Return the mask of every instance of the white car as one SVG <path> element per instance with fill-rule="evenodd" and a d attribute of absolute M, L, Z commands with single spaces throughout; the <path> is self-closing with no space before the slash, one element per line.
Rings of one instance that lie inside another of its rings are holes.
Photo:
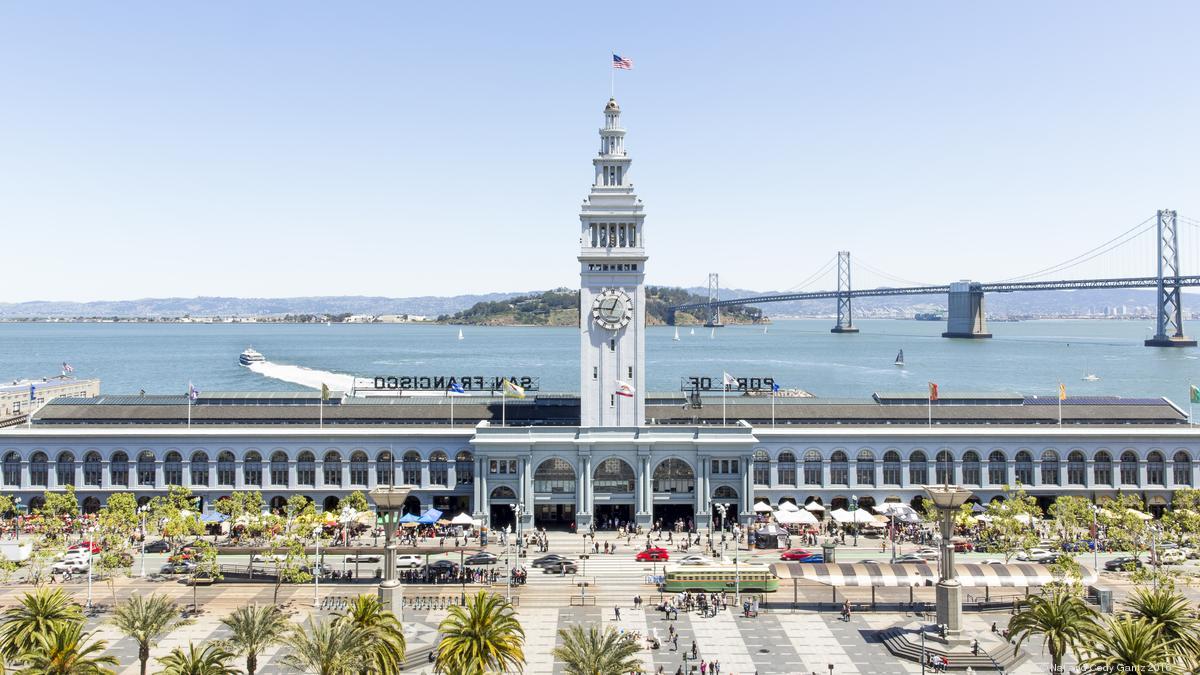
<path fill-rule="evenodd" d="M 404 555 L 396 555 L 396 564 L 398 568 L 416 568 L 421 567 L 424 563 L 423 556 L 417 555 L 408 554 Z"/>
<path fill-rule="evenodd" d="M 990 565 L 998 565 L 1002 566 L 1006 564 L 1003 560 L 992 558 L 983 560 L 981 564 Z"/>
<path fill-rule="evenodd" d="M 1016 555 L 1016 559 L 1022 561 L 1026 561 L 1050 555 L 1052 551 L 1042 548 L 1035 548 L 1020 552 Z"/>
<path fill-rule="evenodd" d="M 278 558 L 272 554 L 255 553 L 251 557 L 251 562 L 256 563 L 275 563 L 282 558 Z"/>
<path fill-rule="evenodd" d="M 67 560 L 55 564 L 51 569 L 51 572 L 57 574 L 63 574 L 86 573 L 91 565 L 86 561 Z"/>
<path fill-rule="evenodd" d="M 675 561 L 677 564 L 686 565 L 708 565 L 712 563 L 710 559 L 704 556 L 696 554 L 692 554 L 679 559 Z"/>
<path fill-rule="evenodd" d="M 1179 564 L 1185 562 L 1187 558 L 1186 554 L 1180 549 L 1168 549 L 1159 553 L 1159 558 L 1162 564 Z"/>

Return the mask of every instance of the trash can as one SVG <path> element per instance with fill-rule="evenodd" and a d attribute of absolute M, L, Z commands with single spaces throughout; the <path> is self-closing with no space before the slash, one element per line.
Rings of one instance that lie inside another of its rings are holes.
<path fill-rule="evenodd" d="M 836 543 L 832 540 L 827 540 L 822 543 L 823 555 L 823 559 L 825 563 L 836 563 Z"/>
<path fill-rule="evenodd" d="M 1092 590 L 1099 606 L 1099 612 L 1107 614 L 1111 614 L 1114 608 L 1113 593 L 1111 589 L 1092 587 Z"/>

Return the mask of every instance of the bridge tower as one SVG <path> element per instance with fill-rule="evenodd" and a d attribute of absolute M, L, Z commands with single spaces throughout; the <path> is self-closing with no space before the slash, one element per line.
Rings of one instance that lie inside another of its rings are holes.
<path fill-rule="evenodd" d="M 720 316 L 720 307 L 716 304 L 719 300 L 719 273 L 709 273 L 708 278 L 708 298 L 707 313 L 705 327 L 722 327 Z"/>
<path fill-rule="evenodd" d="M 1176 212 L 1172 210 L 1158 210 L 1157 215 L 1157 276 L 1156 299 L 1157 310 L 1156 333 L 1152 338 L 1145 341 L 1145 346 L 1166 347 L 1197 347 L 1197 341 L 1187 337 L 1183 334 L 1180 283 L 1178 238 L 1176 224 Z"/>
<path fill-rule="evenodd" d="M 942 333 L 942 337 L 955 338 L 985 339 L 993 337 L 987 330 L 984 306 L 984 294 L 980 283 L 967 280 L 950 283 L 947 307 L 947 331 Z"/>
<path fill-rule="evenodd" d="M 851 290 L 851 276 L 850 251 L 838 251 L 837 301 L 837 318 L 835 327 L 831 328 L 831 333 L 858 333 L 859 329 L 853 325 L 852 312 L 852 299 L 849 294 Z"/>

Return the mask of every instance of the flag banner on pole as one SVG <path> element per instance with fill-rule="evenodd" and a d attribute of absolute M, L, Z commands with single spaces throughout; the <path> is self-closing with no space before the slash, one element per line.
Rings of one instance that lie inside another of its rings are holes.
<path fill-rule="evenodd" d="M 521 398 L 521 399 L 525 398 L 525 389 L 518 385 L 506 379 L 503 382 L 503 396 L 506 397 Z"/>
<path fill-rule="evenodd" d="M 62 369 L 64 373 L 70 373 L 74 372 L 74 368 L 67 362 L 63 362 Z"/>
<path fill-rule="evenodd" d="M 631 70 L 633 67 L 633 63 L 631 59 L 621 57 L 614 53 L 612 56 L 613 68 L 616 69 Z"/>
<path fill-rule="evenodd" d="M 448 395 L 465 395 L 466 393 L 462 386 L 459 383 L 455 382 L 451 383 L 447 389 Z"/>
<path fill-rule="evenodd" d="M 627 382 L 618 380 L 617 383 L 616 395 L 626 397 L 633 397 L 636 391 L 634 387 Z"/>
<path fill-rule="evenodd" d="M 31 384 L 30 387 L 30 401 L 35 401 L 36 399 L 36 389 L 35 385 Z"/>
<path fill-rule="evenodd" d="M 928 382 L 928 398 L 930 401 L 934 401 L 938 400 L 938 385 L 933 382 Z"/>
<path fill-rule="evenodd" d="M 723 372 L 722 381 L 723 386 L 737 386 L 737 379 L 733 376 L 727 372 Z"/>
<path fill-rule="evenodd" d="M 1061 401 L 1066 400 L 1067 396 L 1065 386 L 1063 383 L 1059 383 L 1059 400 Z"/>
<path fill-rule="evenodd" d="M 1194 385 L 1190 385 L 1190 403 L 1200 403 L 1200 388 Z"/>
<path fill-rule="evenodd" d="M 189 381 L 188 390 L 188 397 L 190 401 L 197 401 L 200 391 Z"/>
<path fill-rule="evenodd" d="M 772 385 L 772 393 L 774 394 L 779 392 L 780 390 L 780 385 L 777 383 L 773 382 Z"/>
<path fill-rule="evenodd" d="M 328 387 L 325 383 L 322 383 L 321 388 L 321 397 L 322 401 L 327 401 L 330 397 L 330 391 Z"/>

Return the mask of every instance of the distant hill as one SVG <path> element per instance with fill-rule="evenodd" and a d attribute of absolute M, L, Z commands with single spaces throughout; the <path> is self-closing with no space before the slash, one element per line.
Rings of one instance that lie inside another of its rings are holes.
<path fill-rule="evenodd" d="M 571 326 L 579 324 L 579 291 L 571 289 L 561 288 L 545 292 L 524 295 L 498 301 L 480 302 L 468 309 L 449 315 L 440 316 L 438 320 L 445 323 L 475 325 L 534 325 Z M 667 307 L 703 301 L 702 297 L 683 289 L 649 286 L 646 290 L 646 320 L 648 325 L 661 325 L 667 323 Z M 734 307 L 722 311 L 722 320 L 729 323 L 750 323 L 763 319 L 762 311 L 752 307 Z M 676 314 L 676 323 L 680 325 L 703 323 L 704 317 L 681 312 Z"/>

